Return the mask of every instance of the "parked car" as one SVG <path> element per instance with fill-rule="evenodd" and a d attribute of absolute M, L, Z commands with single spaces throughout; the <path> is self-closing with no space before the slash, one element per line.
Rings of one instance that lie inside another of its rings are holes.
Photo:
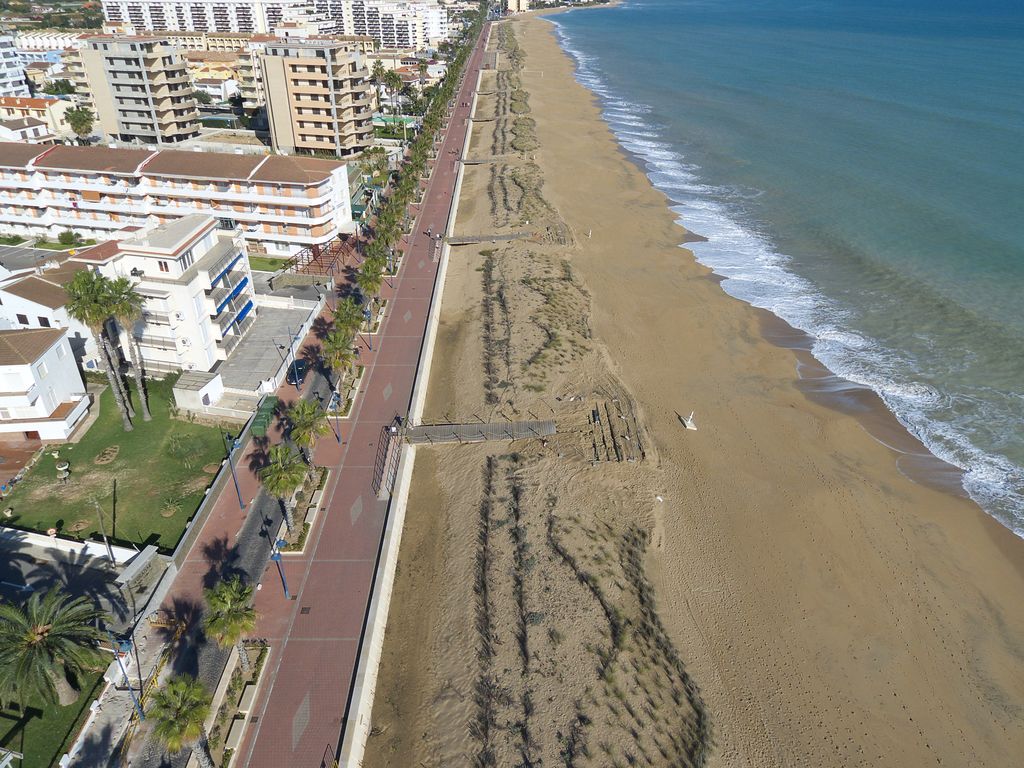
<path fill-rule="evenodd" d="M 303 360 L 296 360 L 288 366 L 288 370 L 286 380 L 288 384 L 296 386 L 302 386 L 309 367 L 307 362 Z"/>

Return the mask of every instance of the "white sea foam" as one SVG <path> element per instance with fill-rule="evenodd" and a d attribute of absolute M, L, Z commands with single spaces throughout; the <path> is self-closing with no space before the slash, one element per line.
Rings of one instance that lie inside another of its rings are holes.
<path fill-rule="evenodd" d="M 966 438 L 952 397 L 912 378 L 913 363 L 874 340 L 844 327 L 844 312 L 814 285 L 789 269 L 790 258 L 776 250 L 769 238 L 739 220 L 727 202 L 751 200 L 763 193 L 759 190 L 730 190 L 705 183 L 698 169 L 660 137 L 659 127 L 643 117 L 652 111 L 611 92 L 602 79 L 595 58 L 574 49 L 557 19 L 554 23 L 561 46 L 576 61 L 578 81 L 602 98 L 604 117 L 624 148 L 636 157 L 653 184 L 670 198 L 673 210 L 687 229 L 707 237 L 709 242 L 687 244 L 699 261 L 723 277 L 723 290 L 756 307 L 766 309 L 812 337 L 812 354 L 834 374 L 875 391 L 900 422 L 938 457 L 965 471 L 963 485 L 968 494 L 1018 535 L 1024 537 L 1024 469 L 1004 457 L 983 451 Z"/>

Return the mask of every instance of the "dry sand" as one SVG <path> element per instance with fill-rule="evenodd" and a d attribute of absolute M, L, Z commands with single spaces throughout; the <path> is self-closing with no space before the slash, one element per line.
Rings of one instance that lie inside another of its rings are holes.
<path fill-rule="evenodd" d="M 472 166 L 465 177 L 458 232 L 532 231 L 533 240 L 452 249 L 426 418 L 553 418 L 560 433 L 551 441 L 418 450 L 366 766 L 554 765 L 875 766 L 1011 766 L 1024 752 L 1024 544 L 968 501 L 906 478 L 896 467 L 900 455 L 875 440 L 864 426 L 887 421 L 879 408 L 866 422 L 807 398 L 796 384 L 796 353 L 764 341 L 765 315 L 730 298 L 680 244 L 687 239 L 660 195 L 619 149 L 543 19 L 528 18 L 511 23 L 529 64 L 519 72 L 488 73 L 476 114 L 500 119 L 475 125 L 470 156 L 511 155 L 499 164 Z M 676 417 L 695 408 L 699 431 L 685 431 Z"/>

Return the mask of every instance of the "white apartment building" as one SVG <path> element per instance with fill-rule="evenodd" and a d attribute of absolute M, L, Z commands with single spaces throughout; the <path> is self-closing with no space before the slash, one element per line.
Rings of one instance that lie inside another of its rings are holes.
<path fill-rule="evenodd" d="M 446 8 L 435 3 L 418 0 L 407 2 L 391 0 L 313 0 L 316 13 L 337 21 L 339 34 L 368 36 L 374 39 L 380 47 L 408 50 L 422 50 L 430 45 L 448 39 L 450 33 Z"/>
<path fill-rule="evenodd" d="M 85 264 L 57 259 L 65 256 L 55 254 L 55 259 L 33 269 L 21 269 L 5 274 L 0 285 L 0 329 L 64 329 L 67 333 L 67 340 L 78 363 L 86 370 L 97 370 L 101 368 L 99 353 L 91 330 L 67 313 L 67 295 L 64 287 L 78 271 L 85 268 Z"/>
<path fill-rule="evenodd" d="M 244 155 L 173 150 L 118 149 L 96 146 L 37 146 L 14 143 L 0 143 L 0 232 L 52 238 L 69 229 L 96 241 L 120 237 L 129 228 L 168 222 L 197 212 L 219 218 L 225 227 L 239 226 L 251 252 L 290 257 L 307 248 L 325 247 L 341 235 L 354 232 L 346 164 L 342 161 L 300 156 Z"/>
<path fill-rule="evenodd" d="M 71 32 L 52 30 L 20 30 L 15 33 L 15 45 L 19 51 L 39 52 L 50 51 L 62 51 L 81 47 L 86 34 L 78 32 Z"/>
<path fill-rule="evenodd" d="M 20 56 L 17 52 L 13 35 L 0 35 L 0 96 L 31 96 L 23 70 L 23 63 Z"/>
<path fill-rule="evenodd" d="M 63 329 L 44 329 L 0 330 L 0 438 L 59 441 L 67 439 L 87 413 L 90 400 Z"/>
<path fill-rule="evenodd" d="M 306 7 L 306 0 L 191 0 L 187 3 L 180 0 L 103 0 L 102 4 L 105 20 L 112 25 L 130 25 L 136 30 L 158 31 L 177 31 L 271 33 L 278 25 Z"/>
<path fill-rule="evenodd" d="M 34 144 L 53 144 L 57 138 L 50 132 L 46 122 L 30 117 L 0 119 L 0 141 L 15 142 L 22 142 Z"/>
<path fill-rule="evenodd" d="M 136 233 L 119 241 L 112 241 L 80 252 L 69 259 L 112 278 L 127 276 L 135 282 L 135 289 L 145 300 L 142 318 L 130 329 L 122 329 L 121 349 L 127 349 L 129 332 L 138 341 L 145 367 L 150 371 L 209 370 L 228 356 L 255 321 L 256 307 L 251 274 L 244 242 L 239 229 L 221 229 L 217 219 L 207 215 L 192 214 Z"/>

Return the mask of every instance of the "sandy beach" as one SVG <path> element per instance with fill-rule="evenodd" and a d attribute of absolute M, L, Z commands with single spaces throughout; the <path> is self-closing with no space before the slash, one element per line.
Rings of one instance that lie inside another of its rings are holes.
<path fill-rule="evenodd" d="M 484 75 L 476 112 L 470 156 L 490 161 L 467 167 L 455 233 L 528 233 L 521 239 L 452 248 L 424 421 L 552 419 L 559 431 L 551 440 L 418 449 L 365 766 L 573 765 L 850 766 L 1011 766 L 1024 754 L 1024 543 L 949 488 L 949 480 L 876 401 L 858 394 L 856 407 L 836 408 L 798 376 L 799 343 L 766 314 L 730 298 L 681 244 L 693 237 L 676 224 L 664 198 L 620 149 L 544 19 L 531 15 L 495 26 L 488 49 L 498 52 L 499 70 Z M 679 419 L 693 411 L 698 430 L 686 430 Z"/>

